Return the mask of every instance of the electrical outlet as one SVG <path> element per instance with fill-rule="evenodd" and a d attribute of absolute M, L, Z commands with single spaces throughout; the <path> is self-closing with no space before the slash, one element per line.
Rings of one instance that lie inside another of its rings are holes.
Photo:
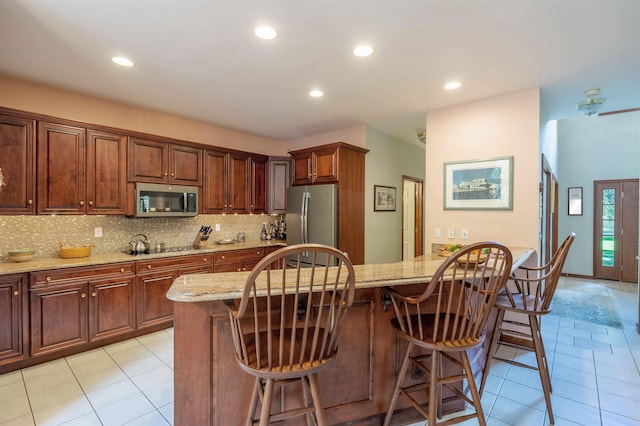
<path fill-rule="evenodd" d="M 448 238 L 451 239 L 455 239 L 455 229 L 453 228 L 448 228 Z"/>
<path fill-rule="evenodd" d="M 94 230 L 94 236 L 97 237 L 102 237 L 103 235 L 102 228 L 100 227 L 95 227 Z"/>
<path fill-rule="evenodd" d="M 440 238 L 442 236 L 441 229 L 440 227 L 436 227 L 435 230 L 435 236 L 436 238 Z"/>
<path fill-rule="evenodd" d="M 461 237 L 461 239 L 466 240 L 469 238 L 468 231 L 468 229 L 461 229 L 460 233 Z"/>
<path fill-rule="evenodd" d="M 215 224 L 215 231 L 218 232 L 221 230 L 221 225 L 219 224 Z"/>

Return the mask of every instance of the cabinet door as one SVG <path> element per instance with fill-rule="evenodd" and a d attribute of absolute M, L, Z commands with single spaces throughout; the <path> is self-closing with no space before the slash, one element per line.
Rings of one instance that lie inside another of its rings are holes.
<path fill-rule="evenodd" d="M 286 214 L 286 195 L 290 182 L 290 159 L 274 160 L 270 159 L 268 163 L 268 214 Z"/>
<path fill-rule="evenodd" d="M 134 275 L 103 280 L 89 281 L 89 341 L 95 341 L 136 330 L 135 329 L 135 308 Z"/>
<path fill-rule="evenodd" d="M 24 275 L 12 275 L 8 276 L 0 276 L 0 364 L 7 362 L 20 360 L 25 357 L 25 327 L 28 323 L 23 316 L 28 311 L 24 305 L 26 298 L 24 295 L 25 286 L 23 282 Z"/>
<path fill-rule="evenodd" d="M 249 194 L 250 186 L 249 182 L 250 168 L 249 156 L 245 154 L 230 153 L 228 163 L 228 198 L 227 213 L 249 213 Z"/>
<path fill-rule="evenodd" d="M 5 184 L 0 192 L 0 214 L 35 214 L 35 120 L 25 119 L 0 114 L 0 164 Z"/>
<path fill-rule="evenodd" d="M 126 200 L 126 136 L 122 135 L 87 130 L 87 151 L 86 184 L 87 214 L 125 214 Z"/>
<path fill-rule="evenodd" d="M 251 201 L 250 208 L 252 213 L 265 213 L 267 210 L 267 190 L 266 186 L 267 172 L 267 159 L 255 157 L 251 157 L 250 163 L 251 165 L 251 189 L 250 193 Z"/>
<path fill-rule="evenodd" d="M 297 154 L 293 157 L 293 185 L 297 185 L 312 184 L 312 153 L 310 152 L 303 153 Z"/>
<path fill-rule="evenodd" d="M 138 329 L 164 323 L 170 323 L 173 319 L 173 302 L 166 298 L 166 294 L 177 276 L 176 272 L 170 271 L 142 276 L 137 276 L 136 281 L 136 320 Z"/>
<path fill-rule="evenodd" d="M 314 152 L 313 169 L 313 175 L 312 179 L 314 183 L 332 183 L 338 181 L 338 175 L 337 152 L 335 148 L 320 150 Z"/>
<path fill-rule="evenodd" d="M 130 138 L 129 144 L 128 167 L 128 180 L 132 182 L 168 183 L 169 179 L 168 175 L 169 163 L 169 148 L 167 143 L 137 138 Z"/>
<path fill-rule="evenodd" d="M 226 212 L 227 186 L 226 175 L 227 177 L 227 153 L 219 151 L 213 151 L 207 150 L 205 153 L 203 196 L 202 209 L 204 214 L 217 214 Z"/>
<path fill-rule="evenodd" d="M 63 349 L 82 345 L 88 343 L 87 310 L 87 282 L 76 282 L 35 289 L 30 291 L 31 307 L 30 317 L 31 321 L 31 356 L 37 356 Z"/>
<path fill-rule="evenodd" d="M 170 145 L 170 170 L 169 182 L 174 184 L 200 186 L 202 185 L 203 159 L 202 149 L 178 145 Z"/>
<path fill-rule="evenodd" d="M 38 189 L 37 209 L 38 213 L 65 214 L 80 214 L 85 212 L 85 129 L 46 122 L 38 122 L 38 146 L 37 163 Z"/>

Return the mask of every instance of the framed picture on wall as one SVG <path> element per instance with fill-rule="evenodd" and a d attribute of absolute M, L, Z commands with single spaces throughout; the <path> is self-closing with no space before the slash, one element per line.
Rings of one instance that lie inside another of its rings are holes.
<path fill-rule="evenodd" d="M 583 213 L 583 187 L 568 187 L 568 215 L 573 216 L 581 216 Z"/>
<path fill-rule="evenodd" d="M 391 187 L 378 185 L 374 185 L 374 211 L 396 211 L 396 187 Z"/>
<path fill-rule="evenodd" d="M 513 210 L 513 156 L 498 158 L 444 163 L 444 210 Z"/>

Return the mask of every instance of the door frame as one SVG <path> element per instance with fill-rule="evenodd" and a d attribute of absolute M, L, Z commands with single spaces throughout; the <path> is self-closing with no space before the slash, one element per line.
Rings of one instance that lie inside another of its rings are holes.
<path fill-rule="evenodd" d="M 414 254 L 416 257 L 424 254 L 424 180 L 419 178 L 403 175 L 403 185 L 402 192 L 404 195 L 404 187 L 406 182 L 410 182 L 415 185 L 416 190 L 414 192 L 414 221 L 413 225 L 414 233 Z M 404 259 L 404 244 L 402 232 L 400 233 L 401 241 L 402 259 Z M 404 230 L 404 212 L 405 206 L 403 202 L 402 226 L 400 230 Z"/>

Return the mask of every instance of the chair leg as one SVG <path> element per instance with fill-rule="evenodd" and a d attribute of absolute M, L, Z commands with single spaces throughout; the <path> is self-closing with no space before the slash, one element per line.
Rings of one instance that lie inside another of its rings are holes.
<path fill-rule="evenodd" d="M 262 386 L 260 378 L 256 377 L 256 380 L 255 380 L 251 398 L 250 406 L 248 411 L 247 418 L 245 425 L 248 426 L 252 426 L 255 416 L 258 400 L 260 399 Z"/>
<path fill-rule="evenodd" d="M 405 352 L 402 363 L 399 370 L 397 374 L 396 382 L 394 388 L 392 398 L 385 417 L 384 422 L 384 426 L 389 426 L 391 423 L 391 419 L 399 396 L 400 390 L 401 385 L 407 370 L 410 360 L 411 352 L 413 348 L 413 345 L 410 341 Z"/>
<path fill-rule="evenodd" d="M 261 411 L 260 418 L 260 426 L 268 426 L 270 416 L 270 412 L 272 401 L 274 386 L 274 379 L 266 379 L 264 394 Z"/>
<path fill-rule="evenodd" d="M 302 387 L 304 407 L 308 407 L 313 403 L 312 398 L 310 394 L 310 385 L 308 379 L 304 376 L 300 378 Z M 308 426 L 309 425 L 317 425 L 317 423 L 313 413 L 308 413 L 306 416 Z"/>
<path fill-rule="evenodd" d="M 476 385 L 473 373 L 468 356 L 466 351 L 461 351 L 461 358 L 463 365 L 464 370 L 467 377 L 468 386 L 474 406 L 478 420 L 479 426 L 486 426 L 483 410 L 481 402 L 481 398 Z"/>
<path fill-rule="evenodd" d="M 500 332 L 505 312 L 503 309 L 498 309 L 496 320 L 494 326 L 490 344 L 484 366 L 479 390 L 479 395 L 482 396 L 488 376 L 493 357 L 496 351 L 501 331 Z"/>
<path fill-rule="evenodd" d="M 315 407 L 316 419 L 318 426 L 326 426 L 326 421 L 323 407 L 320 396 L 319 388 L 317 380 L 317 376 L 315 373 L 308 376 L 314 407 Z"/>
<path fill-rule="evenodd" d="M 538 320 L 538 317 L 534 315 L 530 315 L 529 320 L 535 353 L 538 365 L 538 370 L 540 377 L 546 404 L 550 423 L 554 425 L 554 419 L 550 396 L 552 389 L 550 376 L 545 352 Z"/>
<path fill-rule="evenodd" d="M 429 388 L 428 419 L 428 425 L 436 425 L 438 397 L 437 393 L 439 388 L 440 367 L 441 361 L 440 363 L 441 353 L 433 349 L 431 356 L 431 364 Z"/>

